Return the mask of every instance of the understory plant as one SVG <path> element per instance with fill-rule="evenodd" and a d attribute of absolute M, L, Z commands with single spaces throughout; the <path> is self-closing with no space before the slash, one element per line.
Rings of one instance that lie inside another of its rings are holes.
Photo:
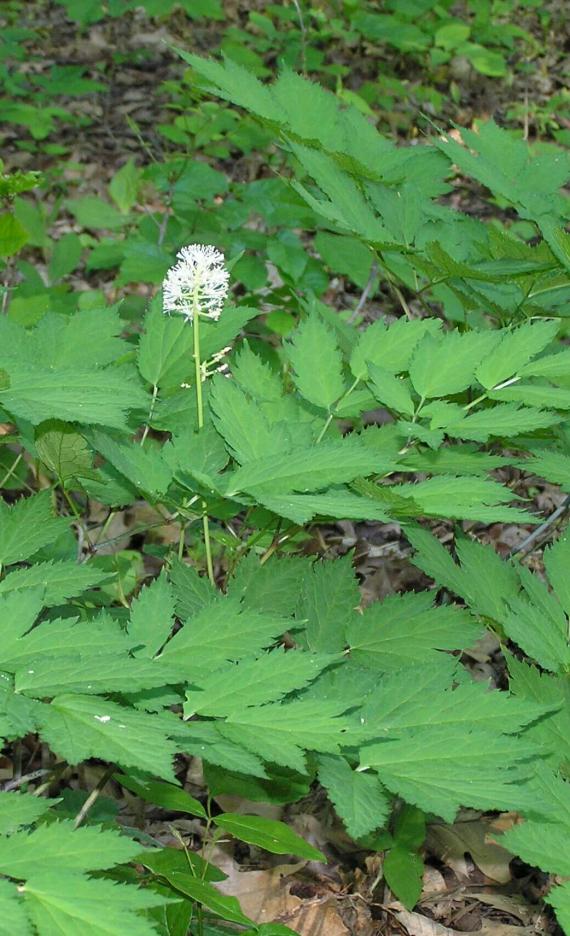
<path fill-rule="evenodd" d="M 357 112 L 289 71 L 269 87 L 233 64 L 222 65 L 183 55 L 216 93 L 247 109 L 286 150 L 297 211 L 305 203 L 316 234 L 310 250 L 366 252 L 365 285 L 380 275 L 402 313 L 371 322 L 332 310 L 308 287 L 289 311 L 285 334 L 269 329 L 262 297 L 229 290 L 244 252 L 220 253 L 224 243 L 187 243 L 182 215 L 153 233 L 155 253 L 170 264 L 141 324 L 120 306 L 65 296 L 50 287 L 49 303 L 25 315 L 25 296 L 0 319 L 0 411 L 4 500 L 0 507 L 0 735 L 21 762 L 43 767 L 22 771 L 0 794 L 0 908 L 5 930 L 17 936 L 240 933 L 279 936 L 293 932 L 281 923 L 255 923 L 216 885 L 225 877 L 211 857 L 222 839 L 316 862 L 327 858 L 282 822 L 223 810 L 216 798 L 229 794 L 250 802 L 294 804 L 321 786 L 348 834 L 362 850 L 383 852 L 385 881 L 410 909 L 420 898 L 424 836 L 431 820 L 453 822 L 461 807 L 515 813 L 525 820 L 504 834 L 505 848 L 556 875 L 569 873 L 566 728 L 568 652 L 568 542 L 563 538 L 544 554 L 548 580 L 478 544 L 465 529 L 456 544 L 457 563 L 426 529 L 427 520 L 536 525 L 541 519 L 516 490 L 526 476 L 567 486 L 570 391 L 564 301 L 570 291 L 566 201 L 560 193 L 569 161 L 555 149 L 535 154 L 494 124 L 418 147 L 396 148 Z M 310 524 L 345 520 L 399 522 L 435 587 L 390 596 L 363 607 L 351 553 L 334 560 L 316 559 L 306 549 Z M 196 839 L 170 848 L 122 820 L 104 791 L 113 782 L 138 800 L 198 819 Z M 473 219 L 440 203 L 459 170 L 486 186 L 486 196 L 530 226 L 532 236 Z M 490 629 L 503 647 L 510 686 L 500 689 L 472 680 L 463 655 Z M 118 513 L 139 507 L 144 553 L 114 530 Z M 136 204 L 139 177 L 132 165 L 112 190 L 127 215 Z M 8 258 L 21 247 L 13 188 L 3 221 Z M 100 769 L 91 793 L 65 787 L 82 765 Z M 547 896 L 570 932 L 568 887 L 562 884 Z M 189 757 L 202 766 L 204 785 L 190 796 L 185 781 Z M 295 286 L 293 247 L 285 238 L 281 260 Z"/>

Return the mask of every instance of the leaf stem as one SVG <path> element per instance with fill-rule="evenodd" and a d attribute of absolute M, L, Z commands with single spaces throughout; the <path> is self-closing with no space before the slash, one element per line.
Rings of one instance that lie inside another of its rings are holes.
<path fill-rule="evenodd" d="M 332 411 L 328 415 L 324 425 L 316 440 L 316 444 L 319 444 L 322 440 L 328 429 L 335 415 L 336 410 L 342 402 L 344 402 L 357 386 L 361 379 L 357 377 L 352 384 L 337 400 Z"/>
<path fill-rule="evenodd" d="M 198 431 L 202 431 L 204 424 L 203 398 L 202 387 L 202 373 L 200 353 L 200 326 L 199 289 L 197 285 L 194 291 L 192 324 L 193 328 L 193 354 L 194 358 Z M 207 572 L 210 582 L 215 585 L 208 514 L 206 501 L 203 499 L 201 503 L 202 511 L 202 522 L 206 559 Z"/>
<path fill-rule="evenodd" d="M 150 428 L 150 424 L 153 416 L 157 398 L 158 390 L 158 385 L 154 384 L 151 402 L 147 419 L 143 434 L 140 443 L 141 447 L 143 446 L 148 434 Z"/>

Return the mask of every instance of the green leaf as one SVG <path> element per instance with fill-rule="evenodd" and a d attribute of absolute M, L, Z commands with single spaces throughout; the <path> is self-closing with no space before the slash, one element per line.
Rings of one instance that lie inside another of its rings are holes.
<path fill-rule="evenodd" d="M 49 264 L 48 268 L 48 272 L 50 283 L 54 283 L 71 273 L 79 266 L 83 247 L 80 239 L 77 234 L 71 232 L 62 236 L 55 242 Z"/>
<path fill-rule="evenodd" d="M 464 417 L 451 419 L 445 422 L 443 427 L 447 435 L 451 437 L 483 442 L 492 437 L 507 438 L 534 431 L 538 429 L 546 429 L 561 421 L 561 417 L 543 410 L 520 406 L 514 403 L 504 403 L 472 413 Z"/>
<path fill-rule="evenodd" d="M 510 490 L 497 482 L 486 478 L 470 478 L 467 485 L 463 477 L 455 477 L 442 475 L 418 482 L 412 485 L 400 485 L 391 489 L 397 494 L 405 495 L 409 493 L 425 515 L 476 519 L 489 522 L 493 520 L 500 522 L 517 521 L 533 522 L 533 517 L 518 508 L 498 506 L 504 502 L 518 498 Z"/>
<path fill-rule="evenodd" d="M 0 215 L 0 257 L 5 258 L 11 257 L 19 251 L 29 240 L 28 233 L 24 227 L 12 213 L 4 213 Z"/>
<path fill-rule="evenodd" d="M 183 812 L 206 819 L 207 814 L 201 803 L 181 788 L 170 784 L 149 779 L 145 777 L 136 777 L 120 773 L 115 775 L 115 779 L 123 786 L 147 802 L 160 806 L 169 811 Z"/>
<path fill-rule="evenodd" d="M 316 861 L 326 861 L 325 856 L 290 829 L 285 823 L 253 815 L 223 813 L 215 817 L 215 824 L 226 832 L 240 840 L 260 847 L 274 854 L 289 854 Z"/>
<path fill-rule="evenodd" d="M 332 517 L 338 519 L 370 520 L 388 521 L 390 517 L 389 505 L 371 502 L 368 498 L 360 496 L 342 487 L 338 487 L 321 494 L 289 494 L 285 495 L 260 493 L 257 489 L 255 494 L 258 501 L 272 511 L 300 525 L 307 523 L 316 516 Z"/>
<path fill-rule="evenodd" d="M 127 862 L 140 852 L 140 844 L 116 831 L 93 826 L 75 829 L 72 820 L 43 825 L 30 832 L 16 832 L 9 837 L 0 838 L 0 873 L 18 879 L 25 879 L 56 865 L 59 871 L 80 872 L 107 868 Z"/>
<path fill-rule="evenodd" d="M 549 721 L 547 717 L 559 707 L 552 699 L 549 704 L 540 704 L 491 690 L 485 684 L 459 680 L 463 672 L 450 673 L 445 659 L 441 661 L 409 667 L 384 675 L 378 682 L 376 693 L 366 700 L 361 711 L 361 724 L 374 732 L 375 726 L 382 726 L 382 730 L 395 734 L 404 729 L 420 729 L 426 726 L 463 725 L 466 731 L 474 727 L 494 729 L 505 734 L 517 734 L 530 722 Z M 461 682 L 453 687 L 451 679 Z"/>
<path fill-rule="evenodd" d="M 188 680 L 202 676 L 205 668 L 212 669 L 228 660 L 238 660 L 272 644 L 277 637 L 286 630 L 287 624 L 285 620 L 242 608 L 237 601 L 220 596 L 190 619 L 165 646 L 159 659 L 185 666 Z"/>
<path fill-rule="evenodd" d="M 433 595 L 430 591 L 390 596 L 382 602 L 377 602 L 366 608 L 363 614 L 354 618 L 347 628 L 347 637 L 352 659 L 360 665 L 387 672 L 415 662 L 426 663 L 437 659 L 437 651 L 459 649 L 471 646 L 481 635 L 481 630 L 468 613 L 453 606 L 432 607 Z"/>
<path fill-rule="evenodd" d="M 522 597 L 511 599 L 509 603 L 510 610 L 502 622 L 508 637 L 521 647 L 530 658 L 537 661 L 543 668 L 555 672 L 562 670 L 570 663 L 570 648 L 568 644 L 568 625 L 566 617 L 558 602 L 548 593 L 543 583 L 529 573 L 527 581 L 533 579 L 534 600 L 530 601 Z"/>
<path fill-rule="evenodd" d="M 385 879 L 389 887 L 408 910 L 412 910 L 421 896 L 424 867 L 424 862 L 419 855 L 399 846 L 397 846 L 389 850 L 383 861 L 383 871 Z"/>
<path fill-rule="evenodd" d="M 244 709 L 229 716 L 224 724 L 218 727 L 224 736 L 275 763 L 290 767 L 302 773 L 306 772 L 303 749 L 327 753 L 338 753 L 341 744 L 351 745 L 351 729 L 355 728 L 353 722 L 340 715 L 347 707 L 343 701 L 317 699 L 277 703 Z"/>
<path fill-rule="evenodd" d="M 409 382 L 395 376 L 388 371 L 370 362 L 368 367 L 371 388 L 377 401 L 390 409 L 410 417 L 414 415 L 415 408 L 410 389 Z"/>
<path fill-rule="evenodd" d="M 554 769 L 560 769 L 566 777 L 570 775 L 570 687 L 565 676 L 557 676 L 539 671 L 536 667 L 508 655 L 508 666 L 511 692 L 526 705 L 540 705 L 550 708 L 550 714 L 533 723 L 526 729 L 525 736 L 531 741 L 540 746 L 543 752 L 543 759 Z M 565 819 L 570 827 L 570 808 Z M 541 796 L 540 803 L 551 797 Z"/>
<path fill-rule="evenodd" d="M 15 592 L 25 593 L 31 590 L 41 589 L 42 602 L 47 608 L 59 605 L 68 599 L 95 587 L 109 578 L 109 574 L 100 571 L 87 562 L 81 564 L 70 561 L 49 561 L 37 564 L 25 569 L 19 569 L 10 573 L 0 581 L 0 595 Z"/>
<path fill-rule="evenodd" d="M 175 731 L 176 719 L 171 722 L 166 716 L 149 715 L 128 709 L 115 703 L 90 696 L 69 694 L 56 697 L 49 705 L 38 706 L 36 712 L 41 734 L 50 745 L 53 751 L 73 765 L 94 756 L 118 764 L 124 767 L 133 767 L 171 781 L 175 780 L 172 765 L 175 746 L 167 737 L 167 730 Z"/>
<path fill-rule="evenodd" d="M 305 634 L 308 647 L 312 650 L 326 652 L 340 651 L 344 649 L 346 627 L 352 619 L 361 599 L 352 563 L 352 555 L 348 554 L 336 561 L 315 563 L 303 583 L 299 608 L 299 617 L 307 619 Z"/>
<path fill-rule="evenodd" d="M 53 472 L 62 483 L 72 478 L 93 477 L 94 473 L 92 455 L 85 439 L 75 429 L 71 424 L 57 420 L 48 420 L 37 427 L 35 435 L 35 445 L 39 457 L 49 470 Z"/>
<path fill-rule="evenodd" d="M 19 893 L 16 885 L 4 880 L 0 880 L 0 933 L 4 936 L 32 936 L 32 926 L 25 907 L 23 898 Z"/>
<path fill-rule="evenodd" d="M 19 418 L 29 420 L 35 427 L 46 420 L 57 419 L 88 424 L 98 424 L 123 430 L 128 411 L 137 408 L 148 411 L 149 402 L 145 393 L 122 372 L 109 370 L 103 371 L 67 371 L 63 382 L 60 373 L 49 371 L 30 371 L 28 367 L 9 365 L 10 386 L 0 390 L 0 404 Z"/>
<path fill-rule="evenodd" d="M 235 664 L 229 664 L 211 673 L 196 677 L 195 683 L 201 688 L 187 692 L 184 709 L 186 718 L 198 713 L 209 716 L 226 716 L 250 706 L 276 701 L 291 692 L 302 688 L 314 679 L 336 658 L 332 655 L 317 655 L 296 651 L 285 653 L 278 650 L 255 659 L 247 659 Z"/>
<path fill-rule="evenodd" d="M 303 397 L 316 406 L 329 410 L 342 395 L 345 389 L 342 371 L 343 365 L 342 356 L 333 333 L 319 317 L 313 313 L 307 317 L 295 331 L 287 348 L 287 355 L 294 372 L 295 385 Z M 327 365 L 319 367 L 314 364 L 320 360 L 325 361 Z"/>
<path fill-rule="evenodd" d="M 90 436 L 93 446 L 118 471 L 140 492 L 145 492 L 150 500 L 158 499 L 165 494 L 172 480 L 172 472 L 159 448 L 143 448 L 138 444 L 132 441 L 119 443 L 108 434 L 98 431 L 93 431 Z"/>
<path fill-rule="evenodd" d="M 33 794 L 0 791 L 0 835 L 11 835 L 21 827 L 31 825 L 45 813 L 57 800 L 34 796 Z"/>
<path fill-rule="evenodd" d="M 291 446 L 291 439 L 286 429 L 282 432 L 275 430 L 266 418 L 258 403 L 250 400 L 242 390 L 235 383 L 220 376 L 212 378 L 209 399 L 209 404 L 212 411 L 216 428 L 224 440 L 231 454 L 242 464 L 279 452 L 281 460 Z"/>
<path fill-rule="evenodd" d="M 497 332 L 469 332 L 462 334 L 455 332 L 448 332 L 434 336 L 430 334 L 425 335 L 416 348 L 410 367 L 410 375 L 414 388 L 422 398 L 440 397 L 458 393 L 468 388 L 475 380 L 475 370 L 478 364 L 487 357 L 499 340 Z"/>
<path fill-rule="evenodd" d="M 174 590 L 175 605 L 178 616 L 183 619 L 189 618 L 212 603 L 219 595 L 206 576 L 199 576 L 196 570 L 191 566 L 175 560 L 170 569 L 169 578 Z"/>
<path fill-rule="evenodd" d="M 29 914 L 42 936 L 56 936 L 81 932 L 82 936 L 124 936 L 125 932 L 132 936 L 156 936 L 156 930 L 138 911 L 167 904 L 168 899 L 149 889 L 140 889 L 101 878 L 89 879 L 81 875 L 68 872 L 61 873 L 56 869 L 39 874 L 27 881 L 22 889 Z"/>
<path fill-rule="evenodd" d="M 0 502 L 0 564 L 7 565 L 26 560 L 40 549 L 52 542 L 67 528 L 67 521 L 53 516 L 52 503 L 50 493 L 46 491 L 19 500 L 10 508 L 4 501 Z"/>
<path fill-rule="evenodd" d="M 188 873 L 172 871 L 168 879 L 176 890 L 203 905 L 209 910 L 226 921 L 235 923 L 244 926 L 252 925 L 252 920 L 242 913 L 238 900 L 234 897 L 222 895 L 210 882 L 200 880 Z"/>
<path fill-rule="evenodd" d="M 570 617 L 570 581 L 568 577 L 568 569 L 570 565 L 570 536 L 567 531 L 557 541 L 544 552 L 543 559 L 549 581 L 566 614 Z"/>
<path fill-rule="evenodd" d="M 74 654 L 67 656 L 62 650 L 53 660 L 47 657 L 34 662 L 32 670 L 27 663 L 15 672 L 15 691 L 35 698 L 48 697 L 65 692 L 83 692 L 87 694 L 123 692 L 135 692 L 139 690 L 157 688 L 183 681 L 182 670 L 171 663 L 166 668 L 161 660 L 151 660 L 140 657 L 134 659 L 126 654 L 103 652 L 81 656 Z"/>
<path fill-rule="evenodd" d="M 110 230 L 119 229 L 128 223 L 128 219 L 123 215 L 111 204 L 95 196 L 87 196 L 79 199 L 72 199 L 67 202 L 68 207 L 78 223 L 83 228 L 90 228 L 96 230 Z"/>
<path fill-rule="evenodd" d="M 568 845 L 568 838 L 570 831 L 570 827 L 559 824 L 540 822 L 527 821 L 522 824 L 513 826 L 500 838 L 500 843 L 510 851 L 520 857 L 529 865 L 536 866 L 549 873 L 565 876 L 570 876 L 570 849 Z"/>
<path fill-rule="evenodd" d="M 533 323 L 526 323 L 514 330 L 506 333 L 500 342 L 485 357 L 476 369 L 475 374 L 478 380 L 485 389 L 492 389 L 505 380 L 518 374 L 520 369 L 532 358 L 541 352 L 555 337 L 559 327 L 556 321 L 540 321 Z"/>
<path fill-rule="evenodd" d="M 118 171 L 113 177 L 109 185 L 109 193 L 122 215 L 126 215 L 133 207 L 136 203 L 139 189 L 141 172 L 137 168 L 133 159 L 131 157 Z"/>
<path fill-rule="evenodd" d="M 62 656 L 62 647 L 69 647 L 69 653 L 77 655 L 95 656 L 105 652 L 123 656 L 129 647 L 129 642 L 125 634 L 115 622 L 103 616 L 96 619 L 78 622 L 75 618 L 58 619 L 53 621 L 45 621 L 25 634 L 33 622 L 25 623 L 21 628 L 18 617 L 13 621 L 10 631 L 6 633 L 2 653 L 2 667 L 9 672 L 13 672 L 20 667 L 26 666 L 33 668 L 43 664 L 48 671 L 52 659 Z M 34 593 L 15 593 L 7 599 L 19 598 L 23 600 L 33 598 Z"/>
<path fill-rule="evenodd" d="M 566 883 L 552 889 L 545 897 L 546 902 L 552 906 L 556 914 L 557 920 L 567 933 L 570 929 L 570 885 Z"/>
<path fill-rule="evenodd" d="M 388 327 L 380 319 L 360 334 L 358 341 L 351 355 L 350 364 L 354 376 L 360 379 L 367 379 L 369 362 L 374 364 L 393 374 L 398 374 L 407 369 L 420 339 L 427 333 L 436 334 L 442 323 L 435 319 L 416 319 L 412 321 L 403 318 Z"/>
<path fill-rule="evenodd" d="M 175 605 L 173 591 L 165 575 L 163 573 L 141 590 L 132 604 L 128 632 L 133 648 L 140 648 L 135 652 L 137 656 L 152 657 L 162 646 L 166 641 L 172 630 L 174 622 Z"/>
<path fill-rule="evenodd" d="M 361 768 L 376 767 L 382 782 L 393 792 L 425 811 L 434 813 L 452 823 L 460 806 L 470 806 L 483 809 L 506 809 L 529 808 L 532 801 L 520 781 L 532 771 L 522 763 L 536 755 L 536 749 L 518 740 L 475 729 L 466 732 L 464 727 L 456 728 L 446 726 L 399 732 L 399 737 L 365 746 L 361 751 Z"/>
<path fill-rule="evenodd" d="M 341 484 L 362 475 L 388 472 L 394 463 L 382 462 L 378 454 L 352 438 L 337 442 L 324 442 L 316 447 L 292 451 L 285 459 L 282 455 L 269 455 L 252 460 L 228 477 L 228 496 L 232 496 L 240 491 L 257 492 L 269 494 L 282 494 L 288 491 L 314 491 L 332 484 Z"/>
<path fill-rule="evenodd" d="M 385 791 L 375 775 L 353 771 L 344 758 L 339 756 L 321 754 L 318 759 L 318 776 L 337 812 L 351 837 L 357 840 L 386 824 L 389 815 L 390 801 Z"/>

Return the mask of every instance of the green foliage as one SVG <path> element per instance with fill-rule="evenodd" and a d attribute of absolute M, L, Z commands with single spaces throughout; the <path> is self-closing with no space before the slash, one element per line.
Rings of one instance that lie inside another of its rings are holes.
<path fill-rule="evenodd" d="M 567 741 L 567 730 L 570 723 L 570 696 L 568 678 L 568 615 L 570 611 L 567 572 L 570 555 L 570 540 L 566 534 L 544 552 L 544 559 L 550 590 L 542 578 L 515 562 L 503 563 L 490 548 L 465 540 L 457 543 L 458 564 L 426 531 L 415 531 L 410 537 L 417 550 L 414 561 L 439 583 L 462 597 L 474 613 L 479 615 L 493 627 L 501 640 L 517 646 L 524 655 L 523 659 L 506 652 L 515 717 L 517 704 L 528 717 L 533 705 L 536 710 L 525 733 L 526 738 L 542 752 L 542 762 L 528 788 L 542 817 L 530 816 L 523 824 L 514 826 L 503 835 L 501 843 L 524 860 L 553 874 L 566 875 L 570 866 L 570 854 L 567 845 L 570 822 L 570 751 Z M 562 926 L 567 927 L 566 907 L 567 889 L 564 885 L 550 892 L 547 899 L 555 909 Z"/>
<path fill-rule="evenodd" d="M 322 862 L 325 856 L 280 821 L 211 809 L 217 795 L 285 805 L 306 796 L 318 781 L 358 849 L 382 851 L 385 883 L 410 910 L 420 897 L 426 827 L 433 815 L 451 823 L 461 808 L 517 811 L 523 820 L 503 835 L 505 848 L 554 875 L 570 876 L 568 541 L 562 538 L 543 556 L 547 579 L 477 543 L 472 525 L 455 539 L 455 559 L 418 521 L 538 524 L 518 494 L 546 481 L 568 491 L 568 243 L 567 154 L 552 143 L 529 144 L 491 121 L 403 146 L 413 111 L 450 114 L 436 89 L 419 86 L 413 69 L 430 69 L 441 86 L 462 62 L 492 79 L 516 69 L 515 43 L 533 44 L 533 37 L 495 17 L 495 8 L 468 3 L 460 19 L 442 5 L 392 3 L 388 12 L 365 0 L 339 5 L 289 4 L 272 4 L 222 28 L 223 63 L 180 50 L 189 70 L 161 84 L 165 115 L 151 142 L 129 117 L 129 128 L 141 145 L 121 154 L 113 172 L 94 188 L 66 155 L 66 143 L 98 110 L 73 106 L 73 99 L 104 94 L 130 52 L 119 48 L 92 73 L 78 65 L 35 66 L 33 30 L 2 30 L 0 117 L 20 134 L 19 154 L 47 171 L 1 171 L 0 261 L 4 267 L 0 329 L 0 473 L 6 497 L 0 504 L 0 735 L 8 747 L 32 736 L 50 770 L 43 788 L 20 777 L 0 793 L 0 904 L 4 930 L 17 934 L 215 934 L 230 924 L 262 936 L 292 933 L 281 924 L 255 924 L 217 884 L 225 875 L 206 859 L 219 835 L 271 852 Z M 330 561 L 314 559 L 320 520 L 400 524 L 416 551 L 416 563 L 458 602 L 432 589 L 391 595 L 363 606 L 352 552 Z M 194 241 L 223 248 L 234 289 L 218 320 L 164 316 L 158 289 L 190 231 Z M 186 36 L 184 20 L 222 20 L 227 13 L 217 1 L 62 0 L 63 14 L 80 28 L 121 17 Z M 160 848 L 143 832 L 128 831 L 98 793 L 111 777 L 144 805 L 194 817 L 203 850 Z M 462 661 L 490 627 L 506 658 L 510 688 L 500 691 L 473 680 Z M 106 766 L 95 795 L 67 790 L 59 772 L 96 760 Z M 348 73 L 342 53 L 347 37 L 383 66 L 372 82 Z M 189 757 L 201 758 L 207 790 L 187 792 L 181 778 Z M 570 932 L 570 889 L 562 883 L 546 897 Z M 386 71 L 391 49 L 411 70 L 404 83 Z M 485 210 L 460 210 L 467 189 L 476 190 Z M 136 51 L 137 67 L 149 68 L 149 48 Z M 267 65 L 277 60 L 283 65 L 274 81 Z M 399 143 L 378 131 L 389 122 Z"/>

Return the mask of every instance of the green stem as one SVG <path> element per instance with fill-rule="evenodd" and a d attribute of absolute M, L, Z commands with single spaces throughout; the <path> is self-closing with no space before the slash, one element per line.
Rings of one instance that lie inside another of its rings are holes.
<path fill-rule="evenodd" d="M 198 431 L 203 430 L 204 422 L 201 364 L 200 351 L 200 332 L 199 328 L 200 312 L 198 301 L 198 290 L 195 290 L 192 321 L 193 327 L 193 343 L 195 370 L 196 398 Z M 202 521 L 206 558 L 207 573 L 211 584 L 215 585 L 208 514 L 206 501 L 202 499 Z"/>
<path fill-rule="evenodd" d="M 319 444 L 322 440 L 328 429 L 335 415 L 335 411 L 343 401 L 344 402 L 357 386 L 360 381 L 360 378 L 356 378 L 353 383 L 339 398 L 334 405 L 334 410 L 330 412 L 320 433 L 316 440 L 316 444 Z"/>
<path fill-rule="evenodd" d="M 153 384 L 153 390 L 151 402 L 147 419 L 143 434 L 140 443 L 141 447 L 143 446 L 148 434 L 153 416 L 157 398 L 158 390 L 158 386 Z"/>

